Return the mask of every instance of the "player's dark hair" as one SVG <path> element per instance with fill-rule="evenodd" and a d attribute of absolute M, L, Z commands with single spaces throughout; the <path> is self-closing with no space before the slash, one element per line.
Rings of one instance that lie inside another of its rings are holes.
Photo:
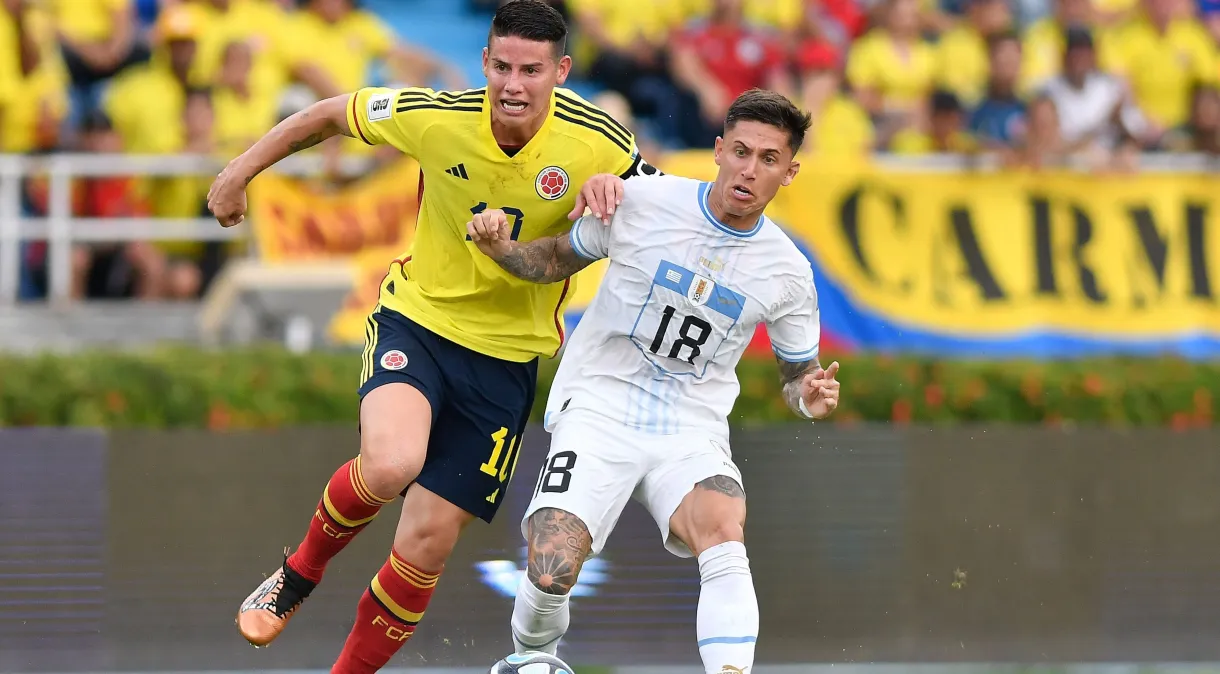
<path fill-rule="evenodd" d="M 561 58 L 565 51 L 568 31 L 563 17 L 558 10 L 541 0 L 511 0 L 498 8 L 493 18 L 488 38 L 489 45 L 493 37 L 514 37 L 537 42 L 546 42 L 552 44 L 556 60 Z"/>
<path fill-rule="evenodd" d="M 731 130 L 739 121 L 753 121 L 769 125 L 786 131 L 789 135 L 789 146 L 794 154 L 801 148 L 807 132 L 811 125 L 811 115 L 800 110 L 785 96 L 776 92 L 759 89 L 752 89 L 740 95 L 731 105 L 725 118 L 725 131 Z"/>

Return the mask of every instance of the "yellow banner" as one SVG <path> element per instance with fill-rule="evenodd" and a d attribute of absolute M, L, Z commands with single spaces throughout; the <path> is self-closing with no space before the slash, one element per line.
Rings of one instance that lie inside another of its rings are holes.
<path fill-rule="evenodd" d="M 795 183 L 781 191 L 767 213 L 807 251 L 818 276 L 824 329 L 852 345 L 868 348 L 940 350 L 949 353 L 1006 351 L 1031 355 L 1065 355 L 1129 344 L 1174 350 L 1186 343 L 1209 350 L 1220 343 L 1220 313 L 1215 304 L 1217 267 L 1220 263 L 1220 231 L 1216 231 L 1220 200 L 1215 179 L 1205 175 L 1090 176 L 1068 173 L 981 173 L 895 172 L 868 165 L 820 164 L 808 157 Z M 326 196 L 312 194 L 299 183 L 268 178 L 258 189 L 259 243 L 268 258 L 362 254 L 355 258 L 361 282 L 332 326 L 332 336 L 347 344 L 363 341 L 365 315 L 372 307 L 389 261 L 405 251 L 414 230 L 418 182 L 415 164 L 405 161 L 344 192 Z M 656 161 L 668 173 L 709 180 L 717 174 L 710 153 L 679 153 Z M 570 310 L 578 314 L 594 296 L 606 265 L 601 262 L 581 273 Z"/>
<path fill-rule="evenodd" d="M 250 185 L 250 213 L 253 220 L 255 240 L 263 260 L 269 262 L 342 259 L 373 248 L 386 246 L 406 249 L 413 235 L 418 209 L 419 170 L 417 164 L 409 158 L 403 158 L 350 186 L 328 193 L 308 181 L 274 174 L 263 174 Z"/>
<path fill-rule="evenodd" d="M 978 339 L 1057 337 L 1121 340 L 1155 340 L 1167 344 L 1220 336 L 1220 313 L 1216 305 L 1216 274 L 1220 269 L 1220 191 L 1213 175 L 1090 176 L 1073 173 L 905 173 L 872 167 L 817 164 L 810 160 L 790 187 L 782 189 L 767 213 L 805 246 L 821 279 L 823 296 L 834 295 L 830 315 L 822 308 L 828 330 L 844 332 L 861 346 L 903 346 L 901 331 L 913 328 L 912 338 Z M 664 167 L 671 173 L 713 179 L 716 170 L 705 154 L 674 157 Z M 1030 353 L 1065 351 L 1027 343 Z M 878 326 L 896 330 L 892 339 L 876 336 Z"/>

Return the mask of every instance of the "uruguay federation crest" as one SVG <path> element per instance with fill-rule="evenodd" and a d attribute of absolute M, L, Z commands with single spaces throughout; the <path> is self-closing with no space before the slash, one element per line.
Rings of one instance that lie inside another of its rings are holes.
<path fill-rule="evenodd" d="M 715 284 L 712 280 L 702 275 L 696 274 L 690 284 L 687 293 L 687 299 L 696 306 L 701 306 L 707 303 L 713 291 Z"/>

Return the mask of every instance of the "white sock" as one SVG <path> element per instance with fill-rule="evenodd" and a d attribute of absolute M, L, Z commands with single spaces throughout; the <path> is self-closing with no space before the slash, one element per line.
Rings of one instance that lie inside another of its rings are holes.
<path fill-rule="evenodd" d="M 518 654 L 527 651 L 542 651 L 553 655 L 557 654 L 558 642 L 568 629 L 570 618 L 567 594 L 559 595 L 548 594 L 540 590 L 523 575 L 518 585 L 511 622 L 512 635 L 515 649 Z"/>
<path fill-rule="evenodd" d="M 707 674 L 749 674 L 753 664 L 759 625 L 759 611 L 745 547 L 741 542 L 726 542 L 707 549 L 698 558 L 701 581 L 701 589 L 697 612 L 697 635 L 699 650 Z"/>

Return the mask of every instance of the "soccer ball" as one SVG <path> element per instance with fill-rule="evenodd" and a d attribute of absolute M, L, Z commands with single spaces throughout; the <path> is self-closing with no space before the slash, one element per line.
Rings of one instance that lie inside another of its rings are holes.
<path fill-rule="evenodd" d="M 512 654 L 500 660 L 491 667 L 489 674 L 573 674 L 572 668 L 557 657 L 544 652 L 534 651 L 528 651 L 521 654 Z"/>

